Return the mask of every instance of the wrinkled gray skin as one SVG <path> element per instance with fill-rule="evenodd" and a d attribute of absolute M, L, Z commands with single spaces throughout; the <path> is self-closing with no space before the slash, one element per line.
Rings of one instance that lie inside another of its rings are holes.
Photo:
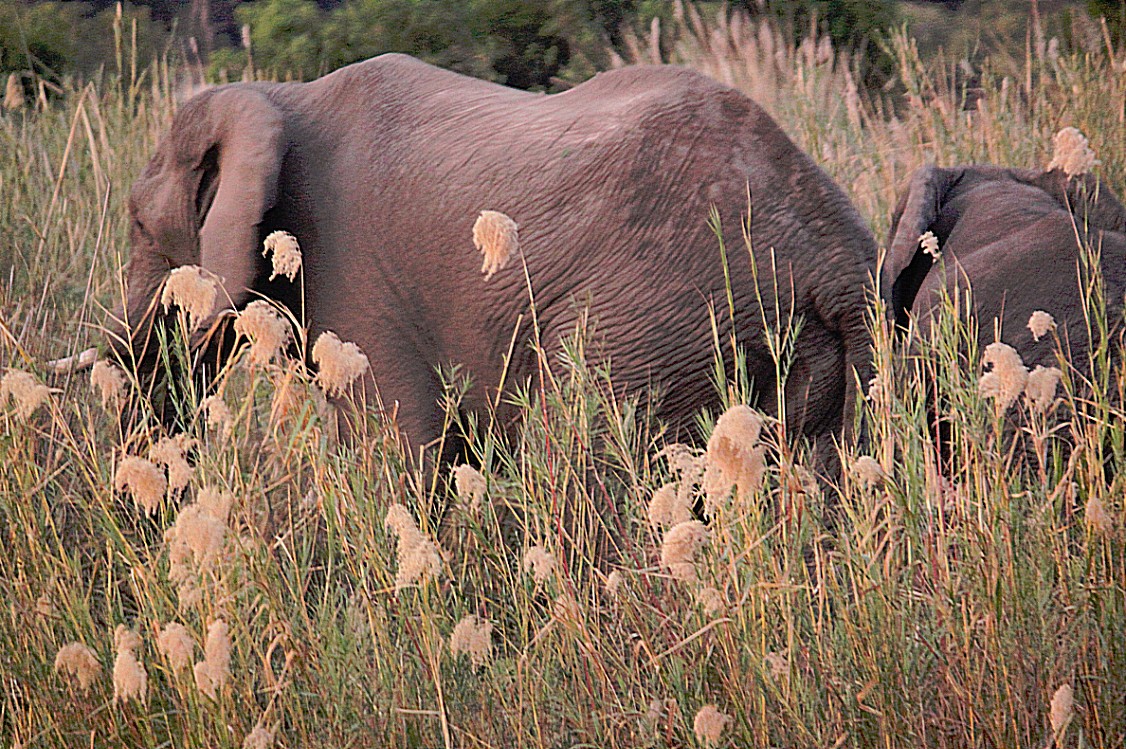
<path fill-rule="evenodd" d="M 1037 171 L 986 166 L 943 168 L 929 166 L 918 169 L 898 202 L 892 224 L 883 288 L 890 291 L 890 306 L 899 324 L 906 325 L 909 313 L 915 315 L 924 334 L 928 330 L 945 294 L 968 283 L 972 289 L 973 313 L 979 322 L 979 344 L 983 347 L 995 340 L 993 319 L 1002 321 L 1001 340 L 1017 349 L 1027 365 L 1056 365 L 1054 342 L 1051 335 L 1035 342 L 1026 324 L 1034 310 L 1044 310 L 1055 318 L 1060 336 L 1076 369 L 1085 372 L 1089 342 L 1081 290 L 1081 240 L 1100 252 L 1112 336 L 1121 328 L 1123 299 L 1126 288 L 1126 210 L 1108 187 L 1089 176 L 1068 178 L 1061 170 Z M 918 238 L 929 229 L 939 239 L 945 276 L 921 247 Z"/>
<path fill-rule="evenodd" d="M 728 247 L 738 330 L 758 392 L 772 393 L 774 367 L 763 342 L 763 321 L 739 227 L 751 192 L 754 240 L 769 323 L 778 320 L 772 291 L 776 282 L 785 312 L 791 303 L 805 320 L 786 397 L 793 430 L 815 437 L 840 431 L 853 369 L 867 371 L 869 338 L 864 325 L 865 292 L 875 260 L 874 240 L 839 188 L 749 98 L 694 73 L 674 67 L 639 67 L 604 73 L 570 91 L 548 96 L 519 91 L 434 68 L 403 55 L 388 55 L 347 67 L 311 83 L 237 84 L 206 91 L 184 104 L 129 197 L 133 224 L 127 307 L 135 353 L 148 328 L 146 310 L 170 268 L 195 263 L 223 277 L 226 294 L 240 307 L 258 290 L 294 303 L 293 285 L 281 280 L 269 285 L 260 240 L 277 228 L 295 233 L 303 248 L 310 340 L 325 329 L 359 344 L 369 357 L 379 394 L 415 447 L 440 434 L 438 365 L 460 362 L 474 383 L 465 406 L 481 410 L 496 388 L 519 315 L 524 314 L 507 383 L 535 376 L 525 279 L 519 258 L 487 282 L 470 233 L 480 210 L 500 210 L 518 223 L 544 341 L 550 349 L 572 331 L 580 306 L 589 304 L 597 328 L 591 352 L 610 358 L 615 384 L 623 393 L 656 384 L 662 393 L 658 414 L 677 429 L 687 426 L 700 407 L 719 403 L 711 379 L 714 349 L 706 304 L 714 303 L 725 341 L 730 328 L 718 244 L 705 222 L 711 205 L 718 206 Z M 760 405 L 775 412 L 772 395 Z M 777 251 L 774 278 L 769 249 Z"/>

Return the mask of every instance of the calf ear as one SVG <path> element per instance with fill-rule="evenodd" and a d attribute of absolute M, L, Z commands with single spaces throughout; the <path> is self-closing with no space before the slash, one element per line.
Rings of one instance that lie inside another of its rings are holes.
<path fill-rule="evenodd" d="M 209 98 L 209 143 L 202 144 L 199 168 L 202 172 L 194 208 L 199 221 L 200 265 L 220 278 L 227 296 L 236 307 L 246 302 L 257 273 L 259 226 L 266 212 L 275 205 L 281 166 L 286 146 L 283 115 L 262 93 L 248 87 L 237 86 L 216 91 Z"/>
<path fill-rule="evenodd" d="M 916 170 L 912 175 L 907 189 L 898 199 L 888 239 L 888 253 L 883 273 L 885 294 L 890 288 L 890 307 L 897 325 L 906 326 L 910 310 L 927 274 L 933 264 L 933 259 L 924 253 L 919 239 L 926 231 L 931 230 L 947 199 L 947 195 L 964 171 L 960 169 L 943 169 L 928 165 Z"/>
<path fill-rule="evenodd" d="M 1126 209 L 1108 185 L 1089 174 L 1079 175 L 1069 178 L 1059 167 L 1051 170 L 1037 174 L 1030 182 L 1051 195 L 1065 208 L 1075 215 L 1080 229 L 1099 229 L 1126 233 Z"/>

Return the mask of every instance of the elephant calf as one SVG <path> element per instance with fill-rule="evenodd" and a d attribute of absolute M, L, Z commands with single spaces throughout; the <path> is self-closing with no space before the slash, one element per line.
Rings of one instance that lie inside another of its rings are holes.
<path fill-rule="evenodd" d="M 709 305 L 714 305 L 725 343 L 731 335 L 724 268 L 707 217 L 713 205 L 722 219 L 729 255 L 735 333 L 763 407 L 773 411 L 774 366 L 763 339 L 764 325 L 784 324 L 792 312 L 804 320 L 785 394 L 792 431 L 816 437 L 841 430 L 855 369 L 867 369 L 869 342 L 864 316 L 866 287 L 875 262 L 875 242 L 844 194 L 753 101 L 698 74 L 676 67 L 635 67 L 604 73 L 564 93 L 544 96 L 465 77 L 401 55 L 387 55 L 347 67 L 312 82 L 235 84 L 205 91 L 183 105 L 131 193 L 132 251 L 127 276 L 123 354 L 135 354 L 161 312 L 150 304 L 171 267 L 196 264 L 222 277 L 225 303 L 240 307 L 261 293 L 297 306 L 297 284 L 271 276 L 261 250 L 263 238 L 276 229 L 296 234 L 304 253 L 304 306 L 312 338 L 328 329 L 359 345 L 371 361 L 372 383 L 384 404 L 396 404 L 400 427 L 416 446 L 435 440 L 441 429 L 439 366 L 458 362 L 473 381 L 466 407 L 482 410 L 501 383 L 502 363 L 520 319 L 508 383 L 535 376 L 528 310 L 533 296 L 543 342 L 551 350 L 571 331 L 583 305 L 597 322 L 590 351 L 610 360 L 615 384 L 623 391 L 659 390 L 659 415 L 674 426 L 688 425 L 699 407 L 716 404 Z M 519 261 L 487 278 L 471 241 L 473 223 L 482 210 L 502 211 L 517 222 L 531 290 Z M 739 228 L 749 198 L 761 301 Z"/>
<path fill-rule="evenodd" d="M 1054 317 L 1071 363 L 1081 372 L 1086 372 L 1090 343 L 1084 315 L 1085 292 L 1081 260 L 1084 244 L 1097 251 L 1106 288 L 1107 311 L 1112 334 L 1121 329 L 1126 279 L 1126 210 L 1108 187 L 1089 176 L 1069 177 L 1058 168 L 1046 172 L 985 166 L 942 168 L 927 166 L 916 171 L 898 202 L 891 228 L 884 289 L 890 292 L 890 307 L 898 324 L 906 325 L 912 313 L 926 332 L 945 292 L 968 283 L 972 289 L 973 313 L 980 322 L 979 343 L 983 347 L 994 341 L 993 319 L 1000 319 L 1003 340 L 1017 349 L 1028 366 L 1056 364 L 1053 336 L 1035 340 L 1027 325 L 1032 312 L 1043 309 Z M 919 237 L 929 230 L 938 238 L 945 276 L 924 248 Z"/>

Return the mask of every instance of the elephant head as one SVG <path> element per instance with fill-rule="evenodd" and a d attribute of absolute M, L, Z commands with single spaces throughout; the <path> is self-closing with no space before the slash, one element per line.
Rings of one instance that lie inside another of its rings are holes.
<path fill-rule="evenodd" d="M 905 327 L 912 313 L 926 330 L 944 292 L 968 285 L 972 290 L 973 311 L 980 322 L 980 344 L 993 342 L 992 318 L 1000 319 L 1004 341 L 1016 347 L 1029 362 L 1051 364 L 1054 358 L 1051 340 L 1035 341 L 1026 325 L 1033 310 L 1045 310 L 1056 319 L 1060 336 L 1078 366 L 1090 347 L 1084 313 L 1085 295 L 1082 255 L 1088 246 L 1099 259 L 1106 288 L 1107 314 L 1113 330 L 1121 321 L 1126 279 L 1126 210 L 1108 187 L 1089 176 L 1069 177 L 1058 169 L 1044 172 L 985 166 L 945 168 L 926 166 L 915 171 L 895 210 L 889 238 L 883 285 L 897 324 Z M 920 237 L 929 231 L 937 238 L 942 264 L 924 249 Z"/>
<path fill-rule="evenodd" d="M 259 89 L 246 86 L 212 89 L 190 100 L 177 114 L 169 132 L 133 186 L 129 199 L 131 256 L 127 271 L 127 299 L 110 321 L 111 340 L 118 356 L 126 362 L 132 357 L 142 369 L 150 369 L 154 358 L 148 343 L 154 322 L 159 318 L 157 294 L 170 269 L 185 265 L 198 265 L 213 274 L 222 284 L 211 318 L 224 307 L 244 304 L 258 274 L 260 225 L 266 212 L 274 205 L 286 143 L 283 116 Z"/>

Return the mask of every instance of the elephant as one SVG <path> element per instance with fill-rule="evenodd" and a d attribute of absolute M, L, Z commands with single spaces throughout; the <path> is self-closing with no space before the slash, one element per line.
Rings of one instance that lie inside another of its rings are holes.
<path fill-rule="evenodd" d="M 972 312 L 979 324 L 977 341 L 982 348 L 995 340 L 994 319 L 1000 320 L 1002 340 L 1016 349 L 1027 365 L 1056 365 L 1055 335 L 1036 337 L 1027 325 L 1033 312 L 1041 309 L 1054 317 L 1064 354 L 1080 374 L 1086 372 L 1091 345 L 1084 310 L 1083 246 L 1097 251 L 1105 287 L 1106 311 L 1112 339 L 1121 333 L 1126 282 L 1126 210 L 1110 188 L 1090 175 L 1070 176 L 1057 167 L 1044 171 L 981 165 L 950 167 L 923 166 L 914 172 L 895 209 L 887 245 L 883 290 L 896 323 L 903 328 L 914 315 L 922 334 L 930 329 L 943 296 L 967 285 L 972 289 Z M 920 236 L 929 231 L 937 238 L 942 264 L 924 250 Z"/>
<path fill-rule="evenodd" d="M 170 269 L 194 263 L 222 278 L 222 304 L 238 308 L 261 294 L 304 309 L 312 339 L 322 330 L 356 343 L 369 358 L 371 387 L 415 449 L 438 440 L 442 427 L 440 367 L 455 362 L 470 379 L 463 407 L 484 410 L 496 397 L 507 351 L 513 351 L 503 382 L 526 382 L 536 374 L 530 307 L 545 349 L 556 351 L 583 311 L 597 322 L 589 350 L 609 365 L 616 394 L 656 391 L 655 415 L 674 430 L 689 432 L 701 408 L 718 405 L 710 303 L 725 347 L 733 331 L 764 410 L 775 413 L 775 369 L 763 333 L 793 316 L 803 320 L 784 394 L 790 432 L 815 439 L 842 431 L 871 356 L 864 307 L 876 259 L 875 239 L 838 186 L 747 96 L 684 68 L 644 65 L 601 73 L 566 91 L 549 95 L 520 91 L 439 69 L 404 55 L 388 54 L 340 69 L 312 82 L 238 83 L 205 90 L 182 105 L 129 195 L 131 253 L 126 272 L 126 295 L 113 336 L 119 356 L 139 358 L 163 312 L 152 303 Z M 486 279 L 469 238 L 482 210 L 500 211 L 519 225 L 520 259 Z M 299 301 L 296 283 L 274 278 L 261 252 L 263 238 L 277 229 L 295 234 L 304 255 L 304 299 Z M 727 248 L 742 247 L 742 219 L 748 212 L 757 270 L 746 252 L 729 250 L 728 269 L 735 314 L 728 314 L 728 283 L 708 211 L 717 210 Z"/>

